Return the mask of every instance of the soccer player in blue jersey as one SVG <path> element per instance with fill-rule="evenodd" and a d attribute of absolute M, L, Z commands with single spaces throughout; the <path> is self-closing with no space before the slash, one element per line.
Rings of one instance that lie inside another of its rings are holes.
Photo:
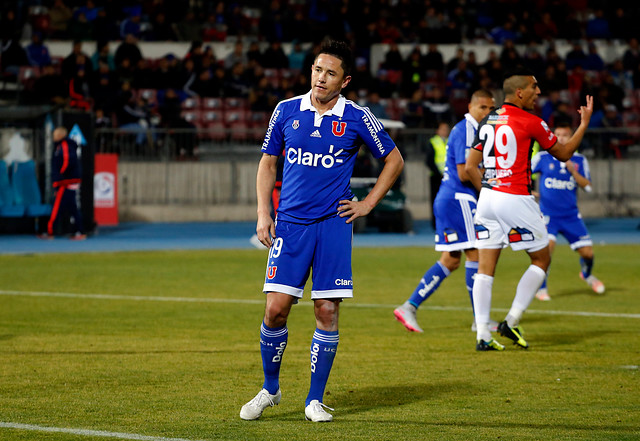
<path fill-rule="evenodd" d="M 532 158 L 532 173 L 539 173 L 539 183 L 540 207 L 546 224 L 549 237 L 549 250 L 552 254 L 555 247 L 557 234 L 562 234 L 568 241 L 572 250 L 577 251 L 580 256 L 581 271 L 579 275 L 596 293 L 601 294 L 605 292 L 605 285 L 592 274 L 594 258 L 592 242 L 577 205 L 577 191 L 579 186 L 587 192 L 591 191 L 590 173 L 587 159 L 579 153 L 574 153 L 570 160 L 565 162 L 560 161 L 547 152 L 539 152 Z M 573 133 L 571 127 L 567 124 L 557 126 L 554 132 L 560 142 L 566 143 Z M 551 300 L 547 288 L 547 277 L 536 294 L 536 298 L 543 301 Z"/>
<path fill-rule="evenodd" d="M 302 297 L 305 284 L 312 271 L 312 293 L 316 323 L 310 349 L 311 373 L 310 387 L 305 404 L 305 418 L 317 422 L 332 421 L 323 400 L 324 391 L 338 346 L 338 312 L 342 299 L 354 297 L 351 263 L 352 223 L 356 218 L 366 215 L 379 203 L 401 173 L 404 161 L 396 146 L 375 116 L 368 110 L 343 97 L 341 92 L 351 81 L 352 53 L 345 42 L 326 41 L 316 57 L 311 71 L 311 90 L 307 94 L 281 101 L 273 112 L 264 140 L 257 176 L 258 218 L 256 232 L 261 243 L 270 248 L 263 291 L 266 295 L 265 315 L 260 330 L 260 340 L 264 379 L 262 390 L 240 410 L 240 418 L 252 421 L 260 417 L 265 409 L 281 402 L 279 371 L 288 339 L 287 319 L 292 306 Z M 366 145 L 375 157 L 383 159 L 384 166 L 371 192 L 361 201 L 355 200 L 349 185 L 359 146 Z M 277 159 L 281 154 L 285 157 L 279 206 L 275 224 L 270 214 L 270 197 L 276 178 Z"/>
<path fill-rule="evenodd" d="M 446 163 L 441 184 L 434 203 L 434 213 L 436 221 L 436 242 L 435 249 L 442 252 L 440 259 L 426 272 L 411 296 L 406 302 L 394 310 L 395 317 L 410 331 L 423 332 L 416 319 L 416 312 L 420 305 L 436 291 L 444 279 L 460 266 L 462 252 L 466 254 L 465 271 L 466 284 L 473 309 L 473 300 L 472 296 L 473 280 L 478 268 L 478 252 L 475 248 L 475 233 L 473 219 L 477 202 L 477 191 L 471 183 L 464 167 L 470 147 L 474 140 L 479 122 L 495 107 L 495 101 L 490 91 L 481 89 L 473 93 L 468 107 L 469 111 L 462 120 L 454 126 L 448 139 L 446 154 Z M 492 325 L 497 327 L 497 321 Z"/>

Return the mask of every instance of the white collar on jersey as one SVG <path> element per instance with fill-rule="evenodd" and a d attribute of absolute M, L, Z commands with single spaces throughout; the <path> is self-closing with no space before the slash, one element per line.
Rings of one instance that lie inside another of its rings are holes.
<path fill-rule="evenodd" d="M 344 113 L 346 103 L 346 99 L 344 96 L 340 95 L 336 103 L 333 108 L 327 111 L 321 115 L 322 117 L 327 116 L 335 115 L 339 117 L 342 117 Z M 310 91 L 302 97 L 300 105 L 300 111 L 310 110 L 317 113 L 317 109 L 312 105 L 311 100 L 311 91 Z"/>
<path fill-rule="evenodd" d="M 475 129 L 477 130 L 479 124 L 473 117 L 470 113 L 466 113 L 464 116 L 466 120 L 470 122 L 474 128 Z"/>

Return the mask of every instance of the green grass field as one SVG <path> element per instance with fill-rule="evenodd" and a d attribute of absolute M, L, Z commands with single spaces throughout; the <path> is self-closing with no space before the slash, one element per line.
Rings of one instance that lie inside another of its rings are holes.
<path fill-rule="evenodd" d="M 551 303 L 534 300 L 522 323 L 531 349 L 519 350 L 498 336 L 508 349 L 501 353 L 477 353 L 463 269 L 453 274 L 417 313 L 425 334 L 410 334 L 393 318 L 392 309 L 407 298 L 428 266 L 439 256 L 434 250 L 421 248 L 354 249 L 355 299 L 344 302 L 341 309 L 340 344 L 324 402 L 335 409 L 333 423 L 317 424 L 304 421 L 304 402 L 309 382 L 309 346 L 315 325 L 309 299 L 294 307 L 289 322 L 289 341 L 281 372 L 282 402 L 253 423 L 239 420 L 239 410 L 263 385 L 258 338 L 264 299 L 261 289 L 266 252 L 257 250 L 0 256 L 0 440 L 52 440 L 121 439 L 258 440 L 640 440 L 640 246 L 597 246 L 595 273 L 607 284 L 607 294 L 598 297 L 579 279 L 577 256 L 564 245 L 557 248 L 550 276 Z M 526 254 L 504 251 L 494 285 L 493 318 L 501 321 L 510 305 L 517 281 L 528 264 Z M 69 433 L 42 431 L 46 428 L 70 429 Z"/>

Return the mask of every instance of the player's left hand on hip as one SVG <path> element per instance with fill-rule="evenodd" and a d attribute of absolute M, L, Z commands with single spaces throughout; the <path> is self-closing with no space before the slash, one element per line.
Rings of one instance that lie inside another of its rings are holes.
<path fill-rule="evenodd" d="M 338 207 L 339 217 L 348 217 L 345 223 L 350 223 L 359 217 L 365 216 L 371 211 L 368 206 L 364 201 L 341 200 Z"/>

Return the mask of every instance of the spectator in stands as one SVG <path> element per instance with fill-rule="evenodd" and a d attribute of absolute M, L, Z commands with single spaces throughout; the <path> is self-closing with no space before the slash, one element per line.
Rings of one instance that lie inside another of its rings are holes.
<path fill-rule="evenodd" d="M 565 62 L 568 70 L 571 70 L 578 66 L 579 66 L 585 69 L 585 67 L 587 56 L 583 49 L 581 41 L 577 40 L 573 42 L 572 48 L 565 57 Z"/>
<path fill-rule="evenodd" d="M 604 70 L 605 64 L 602 58 L 599 54 L 596 46 L 592 41 L 588 45 L 588 51 L 584 65 L 584 69 L 588 70 L 600 72 Z"/>
<path fill-rule="evenodd" d="M 76 73 L 69 81 L 69 106 L 87 111 L 91 110 L 93 101 L 91 95 L 88 74 L 85 69 L 84 65 L 78 65 Z"/>
<path fill-rule="evenodd" d="M 41 75 L 35 79 L 33 87 L 33 102 L 35 103 L 61 105 L 66 102 L 68 95 L 68 89 L 65 81 L 52 65 L 43 66 Z"/>
<path fill-rule="evenodd" d="M 444 59 L 442 54 L 439 50 L 437 44 L 431 42 L 428 46 L 427 52 L 424 57 L 424 64 L 428 70 L 441 71 L 444 69 Z"/>
<path fill-rule="evenodd" d="M 456 50 L 454 57 L 451 58 L 447 63 L 445 69 L 447 74 L 458 67 L 460 61 L 462 61 L 465 59 L 464 52 L 464 48 L 459 46 Z"/>
<path fill-rule="evenodd" d="M 26 51 L 22 47 L 17 39 L 13 38 L 11 39 L 2 41 L 2 46 L 0 52 L 0 61 L 2 66 L 2 70 L 5 74 L 9 74 L 16 77 L 19 73 L 21 66 L 28 66 L 29 62 Z"/>
<path fill-rule="evenodd" d="M 558 28 L 552 17 L 551 13 L 548 11 L 543 11 L 541 20 L 535 23 L 534 28 L 535 34 L 539 40 L 544 41 L 551 41 L 556 39 L 558 35 Z"/>
<path fill-rule="evenodd" d="M 260 49 L 260 44 L 256 41 L 252 41 L 249 45 L 246 55 L 247 59 L 247 63 L 251 63 L 259 65 L 262 65 L 262 52 Z"/>
<path fill-rule="evenodd" d="M 628 41 L 633 35 L 636 30 L 637 23 L 634 17 L 625 10 L 625 8 L 619 6 L 615 8 L 613 15 L 609 18 L 611 35 L 613 39 Z"/>
<path fill-rule="evenodd" d="M 136 66 L 139 60 L 143 58 L 142 54 L 138 46 L 138 41 L 134 34 L 127 34 L 124 40 L 118 47 L 115 52 L 114 59 L 116 67 L 120 67 L 124 59 L 129 59 L 131 65 Z"/>
<path fill-rule="evenodd" d="M 153 20 L 151 24 L 151 29 L 149 33 L 149 40 L 154 41 L 174 41 L 178 39 L 171 23 L 167 22 L 166 16 L 163 12 L 159 12 L 154 15 Z"/>
<path fill-rule="evenodd" d="M 50 23 L 49 27 L 51 32 L 51 38 L 58 39 L 68 38 L 67 30 L 70 22 L 73 16 L 71 9 L 65 4 L 64 0 L 55 0 L 49 10 Z"/>
<path fill-rule="evenodd" d="M 171 131 L 165 141 L 171 140 L 171 145 L 176 147 L 179 158 L 184 159 L 193 158 L 197 145 L 197 138 L 193 130 L 196 126 L 181 116 L 181 101 L 175 89 L 166 89 L 164 95 L 163 99 L 159 106 L 158 110 L 161 120 L 161 127 L 168 129 L 189 129 L 187 130 Z"/>
<path fill-rule="evenodd" d="M 378 92 L 374 90 L 370 90 L 367 96 L 365 104 L 374 115 L 379 119 L 391 119 L 385 107 L 382 103 Z"/>
<path fill-rule="evenodd" d="M 464 89 L 469 90 L 474 80 L 474 76 L 472 71 L 468 68 L 466 60 L 460 60 L 457 67 L 447 74 L 447 90 Z"/>
<path fill-rule="evenodd" d="M 153 71 L 149 80 L 149 87 L 155 89 L 162 89 L 166 88 L 179 89 L 183 86 L 180 83 L 180 69 L 179 60 L 172 54 L 168 54 L 158 60 L 157 68 Z"/>
<path fill-rule="evenodd" d="M 194 64 L 194 70 L 199 71 L 202 65 L 202 60 L 204 56 L 204 52 L 203 43 L 201 40 L 196 40 L 191 42 L 190 48 L 185 56 L 183 61 L 186 61 L 188 59 L 192 60 Z"/>
<path fill-rule="evenodd" d="M 516 48 L 513 40 L 506 40 L 503 45 L 502 50 L 500 54 L 500 58 L 501 64 L 504 70 L 507 71 L 515 68 L 523 63 L 522 59 Z"/>
<path fill-rule="evenodd" d="M 96 19 L 91 23 L 93 31 L 93 39 L 99 41 L 103 41 L 120 40 L 120 29 L 116 21 L 116 18 L 105 9 L 104 8 L 100 8 Z"/>
<path fill-rule="evenodd" d="M 489 39 L 494 43 L 499 45 L 503 45 L 507 40 L 514 42 L 518 40 L 518 36 L 514 26 L 514 22 L 509 19 L 507 19 L 501 26 L 497 26 L 492 29 L 489 34 Z"/>
<path fill-rule="evenodd" d="M 406 107 L 403 109 L 402 120 L 408 128 L 421 128 L 425 127 L 425 116 L 424 95 L 424 91 L 421 89 L 416 89 L 413 93 L 410 99 L 406 104 Z"/>
<path fill-rule="evenodd" d="M 381 68 L 387 70 L 392 70 L 401 71 L 404 66 L 404 59 L 400 52 L 398 44 L 394 42 L 389 45 L 389 48 L 385 54 L 384 61 Z"/>
<path fill-rule="evenodd" d="M 249 105 L 252 112 L 272 112 L 275 106 L 278 102 L 280 98 L 270 83 L 268 77 L 262 76 L 257 82 L 255 87 L 251 88 L 248 99 L 249 99 Z"/>
<path fill-rule="evenodd" d="M 189 10 L 181 21 L 178 22 L 175 27 L 178 39 L 182 41 L 201 41 L 203 32 L 203 27 L 201 21 L 197 18 L 195 13 L 193 10 Z"/>
<path fill-rule="evenodd" d="M 542 76 L 545 70 L 545 61 L 541 53 L 538 49 L 538 45 L 536 41 L 531 41 L 527 46 L 524 54 L 523 61 L 524 65 L 534 72 L 537 78 Z"/>
<path fill-rule="evenodd" d="M 550 89 L 546 89 L 548 97 L 545 101 L 540 108 L 540 117 L 545 121 L 549 122 L 552 114 L 557 108 L 560 101 L 560 93 L 559 89 L 552 88 Z"/>
<path fill-rule="evenodd" d="M 280 41 L 276 40 L 272 40 L 269 44 L 269 47 L 263 52 L 262 61 L 262 65 L 264 68 L 268 68 L 285 69 L 289 67 L 289 60 L 283 49 Z"/>
<path fill-rule="evenodd" d="M 74 40 L 71 53 L 63 59 L 61 67 L 61 73 L 63 78 L 68 81 L 76 74 L 79 65 L 84 66 L 85 72 L 92 73 L 92 64 L 89 57 L 82 49 L 83 43 L 79 40 Z"/>
<path fill-rule="evenodd" d="M 86 17 L 84 13 L 79 13 L 74 16 L 70 23 L 68 27 L 68 37 L 74 40 L 85 41 L 91 41 L 94 37 L 94 29 L 92 24 Z"/>
<path fill-rule="evenodd" d="M 148 130 L 151 126 L 151 110 L 147 102 L 142 96 L 138 97 L 131 91 L 131 85 L 126 82 L 122 84 L 116 107 L 116 115 L 118 127 L 124 130 L 135 134 L 135 143 L 139 152 L 144 146 L 153 142 L 154 138 L 153 134 L 149 133 Z"/>
<path fill-rule="evenodd" d="M 118 89 L 119 85 L 114 71 L 111 71 L 107 63 L 103 61 L 99 61 L 98 67 L 94 76 L 91 86 L 91 96 L 93 97 L 95 107 L 103 110 L 107 115 L 111 115 L 115 110 L 116 98 L 113 91 Z"/>
<path fill-rule="evenodd" d="M 454 118 L 454 113 L 449 98 L 445 96 L 442 88 L 436 87 L 431 92 L 424 101 L 425 113 L 425 123 L 426 127 L 435 128 L 442 122 L 446 122 L 451 123 Z"/>
<path fill-rule="evenodd" d="M 250 88 L 250 84 L 246 81 L 245 68 L 241 63 L 234 65 L 229 73 L 226 77 L 224 87 L 224 97 L 248 97 Z"/>
<path fill-rule="evenodd" d="M 569 112 L 569 104 L 565 101 L 558 101 L 557 105 L 555 109 L 546 121 L 548 122 L 549 126 L 553 127 L 568 126 L 570 127 L 574 125 L 573 116 Z"/>
<path fill-rule="evenodd" d="M 634 88 L 636 83 L 634 79 L 634 73 L 630 71 L 626 71 L 621 58 L 616 58 L 611 65 L 609 71 L 612 76 L 614 82 L 620 87 L 624 90 L 630 90 Z"/>
<path fill-rule="evenodd" d="M 421 87 L 421 83 L 425 80 L 426 71 L 426 67 L 423 62 L 423 57 L 419 47 L 416 45 L 406 58 L 402 71 L 401 90 L 403 96 L 411 96 L 417 88 Z"/>
<path fill-rule="evenodd" d="M 96 50 L 92 56 L 91 55 L 91 60 L 94 71 L 97 71 L 100 63 L 104 63 L 110 71 L 114 71 L 116 67 L 115 64 L 115 59 L 114 55 L 110 51 L 110 46 L 108 41 L 102 41 L 98 40 L 96 46 Z"/>
<path fill-rule="evenodd" d="M 302 48 L 302 44 L 300 40 L 294 39 L 291 43 L 291 50 L 288 56 L 289 62 L 289 68 L 294 70 L 301 71 L 303 67 L 305 56 L 306 58 L 306 51 Z"/>
<path fill-rule="evenodd" d="M 94 0 L 87 0 L 85 5 L 79 7 L 73 12 L 73 18 L 77 20 L 80 15 L 84 15 L 84 16 L 88 22 L 92 22 L 97 18 L 99 9 L 95 4 Z"/>
<path fill-rule="evenodd" d="M 640 64 L 640 44 L 638 38 L 633 37 L 629 39 L 628 46 L 623 55 L 623 65 L 625 70 L 634 72 Z"/>
<path fill-rule="evenodd" d="M 140 39 L 142 34 L 141 27 L 141 17 L 139 12 L 135 11 L 133 14 L 127 17 L 121 21 L 119 29 L 119 34 L 121 39 L 126 40 L 128 35 L 133 35 L 136 39 Z"/>
<path fill-rule="evenodd" d="M 353 81 L 350 83 L 350 87 L 356 90 L 359 96 L 363 96 L 375 88 L 375 81 L 370 71 L 367 61 L 362 57 L 358 57 L 355 61 L 355 73 L 353 77 Z"/>
<path fill-rule="evenodd" d="M 611 36 L 610 28 L 609 27 L 609 23 L 602 8 L 596 8 L 592 16 L 587 20 L 586 27 L 586 37 L 592 39 L 609 39 Z"/>
<path fill-rule="evenodd" d="M 49 51 L 46 45 L 43 44 L 42 33 L 38 31 L 34 31 L 32 35 L 31 43 L 26 47 L 26 51 L 29 62 L 30 65 L 40 67 L 51 64 L 51 59 Z"/>
<path fill-rule="evenodd" d="M 224 63 L 224 69 L 231 69 L 236 63 L 240 63 L 244 65 L 248 64 L 248 58 L 244 51 L 244 47 L 243 43 L 239 39 L 234 45 L 233 51 L 228 54 L 225 58 Z"/>

